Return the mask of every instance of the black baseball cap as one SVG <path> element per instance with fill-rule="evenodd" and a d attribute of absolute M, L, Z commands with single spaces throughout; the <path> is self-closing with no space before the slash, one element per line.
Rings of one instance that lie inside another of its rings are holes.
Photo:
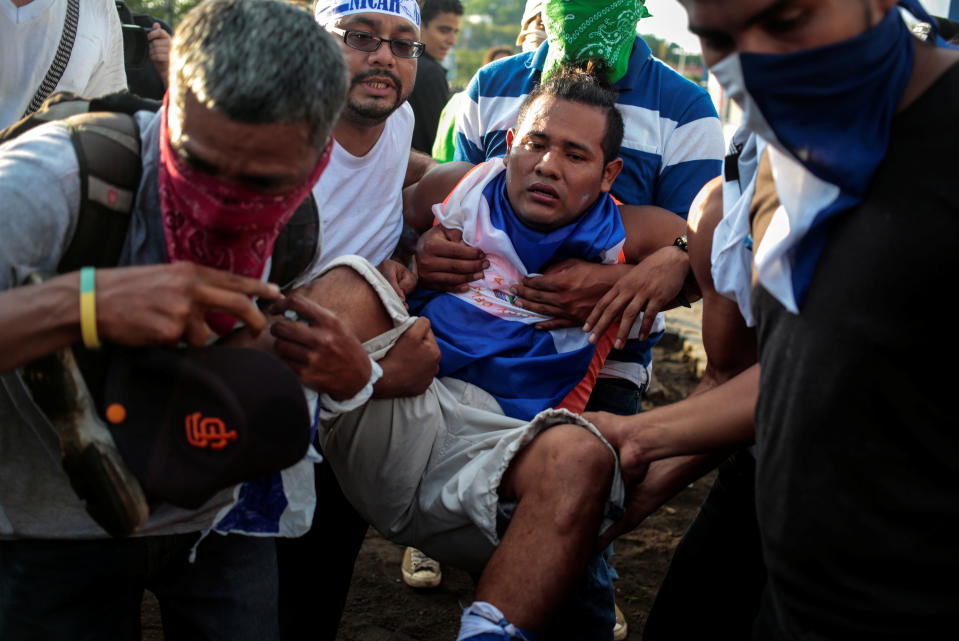
<path fill-rule="evenodd" d="M 310 444 L 311 421 L 303 390 L 295 373 L 277 357 L 266 352 L 244 348 L 213 346 L 182 349 L 144 348 L 134 349 L 113 347 L 108 359 L 102 397 L 97 404 L 123 459 L 138 480 L 151 504 L 160 501 L 191 509 L 198 508 L 222 489 L 283 470 L 303 458 Z"/>

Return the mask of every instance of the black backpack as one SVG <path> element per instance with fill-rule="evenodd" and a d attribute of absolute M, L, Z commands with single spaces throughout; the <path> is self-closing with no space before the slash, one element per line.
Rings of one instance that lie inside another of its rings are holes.
<path fill-rule="evenodd" d="M 141 166 L 139 129 L 133 114 L 140 110 L 157 111 L 162 103 L 121 91 L 93 99 L 82 98 L 70 92 L 56 92 L 47 99 L 38 110 L 0 132 L 0 145 L 45 122 L 61 120 L 67 125 L 77 157 L 81 182 L 81 205 L 75 233 L 57 268 L 58 274 L 73 271 L 85 266 L 116 267 L 125 239 L 140 180 Z M 275 241 L 269 280 L 283 289 L 292 284 L 311 264 L 318 248 L 319 236 L 319 213 L 312 195 L 301 204 Z"/>

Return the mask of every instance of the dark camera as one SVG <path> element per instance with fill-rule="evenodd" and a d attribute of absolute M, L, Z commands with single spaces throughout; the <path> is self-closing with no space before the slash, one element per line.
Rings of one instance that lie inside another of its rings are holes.
<path fill-rule="evenodd" d="M 125 67 L 129 69 L 140 69 L 148 61 L 149 47 L 147 36 L 150 30 L 135 24 L 121 24 L 122 28 L 124 59 Z"/>

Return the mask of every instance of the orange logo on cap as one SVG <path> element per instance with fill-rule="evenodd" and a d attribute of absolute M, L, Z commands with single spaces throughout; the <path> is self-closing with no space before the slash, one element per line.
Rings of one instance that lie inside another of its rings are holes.
<path fill-rule="evenodd" d="M 229 442 L 237 440 L 237 434 L 235 430 L 228 430 L 222 420 L 218 418 L 202 418 L 201 412 L 196 412 L 187 416 L 185 422 L 187 440 L 192 446 L 202 448 L 208 447 L 217 450 L 223 449 Z"/>

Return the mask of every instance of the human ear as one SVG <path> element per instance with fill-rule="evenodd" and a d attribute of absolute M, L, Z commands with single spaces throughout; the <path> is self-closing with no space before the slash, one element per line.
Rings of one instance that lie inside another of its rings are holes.
<path fill-rule="evenodd" d="M 506 134 L 506 152 L 503 158 L 504 165 L 508 164 L 508 158 L 510 155 L 513 142 L 515 138 L 515 131 L 513 128 L 509 128 Z"/>
<path fill-rule="evenodd" d="M 605 165 L 603 171 L 603 177 L 601 185 L 601 192 L 609 192 L 613 183 L 623 168 L 623 160 L 618 157 Z"/>

